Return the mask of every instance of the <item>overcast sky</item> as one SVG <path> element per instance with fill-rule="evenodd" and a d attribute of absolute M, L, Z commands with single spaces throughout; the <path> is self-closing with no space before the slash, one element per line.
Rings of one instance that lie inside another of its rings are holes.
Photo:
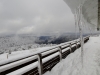
<path fill-rule="evenodd" d="M 37 34 L 48 33 L 56 33 L 73 32 L 75 30 L 74 19 L 73 14 L 72 14 L 70 9 L 66 3 L 62 0 L 0 0 L 0 34 L 7 34 L 11 33 L 18 34 L 24 34 L 33 33 Z"/>

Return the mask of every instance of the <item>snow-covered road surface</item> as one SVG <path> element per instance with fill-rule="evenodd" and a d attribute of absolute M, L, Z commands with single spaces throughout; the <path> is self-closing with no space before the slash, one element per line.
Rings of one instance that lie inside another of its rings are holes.
<path fill-rule="evenodd" d="M 81 55 L 81 50 L 80 48 L 73 53 L 67 56 L 67 58 L 63 60 L 59 63 L 50 71 L 44 74 L 45 75 L 100 75 L 100 36 L 96 37 L 98 36 L 93 36 L 95 37 L 90 37 L 90 39 L 84 46 L 84 53 L 83 62 L 83 66 L 82 68 Z"/>

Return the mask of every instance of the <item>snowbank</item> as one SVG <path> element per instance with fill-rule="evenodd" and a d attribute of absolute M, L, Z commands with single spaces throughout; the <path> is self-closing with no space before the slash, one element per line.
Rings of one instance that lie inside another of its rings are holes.
<path fill-rule="evenodd" d="M 100 36 L 98 37 L 90 37 L 90 39 L 84 46 L 84 53 L 83 62 L 83 66 L 82 68 L 81 55 L 81 49 L 76 50 L 76 51 L 68 56 L 67 57 L 67 58 L 63 60 L 58 64 L 49 72 L 48 72 L 43 75 L 100 75 Z"/>

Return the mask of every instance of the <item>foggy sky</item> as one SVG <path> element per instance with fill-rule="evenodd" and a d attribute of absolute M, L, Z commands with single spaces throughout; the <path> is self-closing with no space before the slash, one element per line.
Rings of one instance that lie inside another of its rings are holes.
<path fill-rule="evenodd" d="M 31 33 L 35 34 L 52 33 L 57 33 L 74 32 L 75 30 L 74 19 L 73 14 L 72 14 L 70 9 L 66 3 L 62 0 L 0 0 L 0 34 L 10 34 L 8 33 L 15 34 L 26 34 Z"/>

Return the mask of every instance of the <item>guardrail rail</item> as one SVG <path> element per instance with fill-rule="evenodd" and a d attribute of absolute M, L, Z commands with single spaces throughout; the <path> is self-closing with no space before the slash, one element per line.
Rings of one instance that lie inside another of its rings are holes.
<path fill-rule="evenodd" d="M 72 41 L 74 42 L 63 43 L 65 44 L 58 45 L 55 47 L 45 51 L 36 53 L 36 54 L 23 58 L 9 62 L 2 64 L 0 64 L 0 75 L 41 75 L 48 71 L 49 71 L 59 62 L 63 59 L 67 57 L 70 53 L 72 53 L 77 49 L 81 47 L 81 44 L 79 39 L 77 40 Z M 89 37 L 85 37 L 84 39 L 84 43 L 86 43 L 89 39 Z"/>

